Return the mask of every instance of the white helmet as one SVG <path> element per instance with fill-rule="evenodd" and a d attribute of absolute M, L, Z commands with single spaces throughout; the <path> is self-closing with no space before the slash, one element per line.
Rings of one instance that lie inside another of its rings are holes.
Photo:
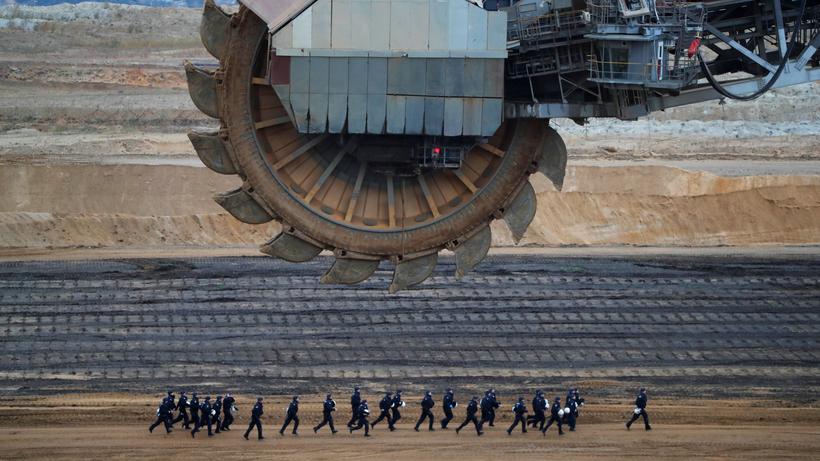
<path fill-rule="evenodd" d="M 641 414 L 642 410 L 639 408 L 635 408 L 634 410 L 634 414 L 638 415 Z"/>
<path fill-rule="evenodd" d="M 570 411 L 569 407 L 565 407 L 563 410 L 565 414 L 569 414 L 570 412 Z"/>
<path fill-rule="evenodd" d="M 563 417 L 565 413 L 563 409 L 562 409 L 558 411 L 558 415 L 559 417 Z"/>

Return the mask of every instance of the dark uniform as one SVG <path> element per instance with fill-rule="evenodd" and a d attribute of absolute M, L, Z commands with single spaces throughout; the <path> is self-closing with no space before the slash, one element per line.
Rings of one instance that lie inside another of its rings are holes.
<path fill-rule="evenodd" d="M 175 405 L 173 398 L 165 397 L 161 402 L 156 412 L 157 419 L 149 428 L 149 432 L 152 433 L 155 428 L 161 424 L 164 424 L 167 433 L 172 432 L 171 423 L 172 413 Z"/>
<path fill-rule="evenodd" d="M 646 407 L 648 399 L 645 388 L 641 388 L 635 402 L 636 410 L 633 414 L 631 420 L 625 424 L 628 430 L 630 427 L 639 417 L 643 417 L 643 421 L 645 426 L 645 430 L 647 431 L 651 430 L 648 414 L 646 411 Z"/>
<path fill-rule="evenodd" d="M 424 398 L 421 402 L 422 411 L 419 419 L 416 424 L 414 429 L 418 432 L 419 426 L 423 423 L 425 419 L 429 419 L 429 431 L 434 431 L 433 425 L 434 423 L 434 417 L 432 411 L 431 411 L 435 404 L 431 391 L 427 391 Z"/>
<path fill-rule="evenodd" d="M 386 419 L 388 423 L 390 429 L 393 430 L 392 419 L 390 415 L 390 410 L 392 403 L 392 393 L 388 392 L 384 396 L 379 403 L 380 412 L 379 416 L 370 426 L 374 428 L 376 424 Z"/>
<path fill-rule="evenodd" d="M 521 424 L 522 433 L 526 433 L 527 418 L 526 417 L 528 411 L 523 397 L 519 397 L 518 402 L 513 406 L 512 410 L 515 417 L 514 421 L 507 431 L 508 435 L 511 435 L 512 432 L 519 423 Z"/>
<path fill-rule="evenodd" d="M 189 403 L 185 392 L 181 392 L 180 397 L 176 404 L 175 409 L 179 412 L 177 417 L 172 422 L 173 425 L 180 421 L 183 421 L 183 428 L 190 430 L 190 421 L 188 416 L 187 409 Z"/>
<path fill-rule="evenodd" d="M 487 422 L 490 427 L 494 427 L 495 411 L 500 405 L 495 395 L 494 390 L 491 389 L 486 392 L 480 403 L 481 413 L 481 419 L 479 423 L 481 427 Z"/>
<path fill-rule="evenodd" d="M 549 428 L 553 423 L 557 423 L 559 435 L 563 435 L 562 422 L 562 414 L 561 416 L 562 409 L 560 399 L 559 397 L 556 397 L 554 402 L 550 410 L 550 417 L 545 427 L 541 430 L 543 435 L 546 435 L 546 433 Z"/>
<path fill-rule="evenodd" d="M 326 399 L 323 403 L 323 420 L 318 425 L 313 428 L 315 434 L 325 425 L 329 425 L 332 433 L 333 434 L 337 433 L 334 426 L 332 413 L 336 410 L 336 403 L 332 398 L 331 394 L 327 394 Z"/>
<path fill-rule="evenodd" d="M 474 396 L 470 401 L 466 409 L 466 419 L 456 430 L 457 435 L 463 427 L 464 428 L 467 424 L 472 422 L 474 425 L 477 433 L 480 437 L 483 433 L 479 422 L 476 416 L 477 411 L 479 406 L 478 401 L 478 397 Z"/>
<path fill-rule="evenodd" d="M 573 391 L 574 397 L 574 399 L 577 404 L 577 409 L 575 413 L 576 419 L 580 414 L 580 409 L 584 404 L 585 400 L 581 397 L 579 392 L 577 388 L 576 387 Z"/>
<path fill-rule="evenodd" d="M 395 424 L 402 418 L 401 414 L 400 409 L 404 407 L 405 403 L 402 399 L 402 391 L 398 390 L 394 396 L 391 404 L 392 418 L 390 421 L 390 429 L 391 431 L 395 430 Z"/>
<path fill-rule="evenodd" d="M 263 400 L 260 396 L 257 400 L 257 402 L 252 409 L 251 420 L 248 427 L 243 437 L 247 440 L 250 433 L 255 426 L 258 433 L 258 440 L 264 439 L 262 432 L 262 428 L 261 417 L 264 413 L 263 408 Z"/>
<path fill-rule="evenodd" d="M 234 420 L 235 402 L 235 398 L 230 394 L 226 394 L 226 395 L 222 402 L 223 406 L 223 420 L 221 428 L 222 431 L 230 431 L 230 426 Z"/>
<path fill-rule="evenodd" d="M 294 396 L 287 409 L 286 418 L 281 429 L 279 430 L 280 435 L 284 435 L 284 431 L 292 421 L 294 424 L 292 431 L 292 435 L 298 435 L 297 432 L 299 424 L 298 411 L 298 407 L 299 401 L 298 396 Z"/>
<path fill-rule="evenodd" d="M 222 418 L 222 406 L 223 408 L 222 396 L 217 396 L 216 400 L 212 407 L 213 413 L 212 419 L 212 423 L 215 428 L 215 433 L 221 433 Z"/>
<path fill-rule="evenodd" d="M 357 425 L 349 427 L 350 434 L 354 431 L 359 429 L 364 428 L 365 432 L 364 436 L 369 438 L 370 423 L 369 425 L 368 418 L 370 413 L 368 405 L 366 400 L 362 400 L 360 406 L 356 409 L 356 413 L 358 417 Z"/>
<path fill-rule="evenodd" d="M 189 402 L 189 405 L 191 413 L 191 422 L 195 427 L 199 422 L 200 418 L 199 417 L 199 411 L 200 403 L 196 393 L 194 392 Z"/>
<path fill-rule="evenodd" d="M 442 407 L 445 417 L 441 421 L 441 425 L 442 429 L 447 429 L 448 424 L 454 418 L 453 409 L 457 406 L 457 402 L 454 399 L 454 393 L 452 389 L 447 389 L 446 393 L 444 394 Z"/>
<path fill-rule="evenodd" d="M 528 422 L 532 427 L 542 429 L 546 421 L 546 416 L 545 411 L 547 408 L 547 403 L 542 391 L 538 390 L 532 401 L 532 405 L 533 415 L 528 418 Z"/>
<path fill-rule="evenodd" d="M 350 400 L 351 406 L 351 417 L 347 424 L 348 427 L 351 427 L 354 423 L 358 421 L 358 415 L 357 413 L 361 403 L 360 387 L 354 387 L 354 391 L 352 395 Z"/>
<path fill-rule="evenodd" d="M 578 406 L 573 394 L 573 397 L 567 401 L 567 408 L 569 411 L 565 411 L 565 415 L 567 418 L 567 422 L 570 431 L 575 431 L 576 424 L 577 418 L 577 408 Z"/>
<path fill-rule="evenodd" d="M 200 431 L 200 427 L 207 425 L 208 431 L 208 437 L 213 436 L 212 427 L 212 407 L 210 401 L 210 396 L 206 396 L 205 401 L 201 404 L 199 408 L 200 412 L 200 416 L 194 428 L 191 432 L 191 436 L 195 438 L 195 434 Z"/>

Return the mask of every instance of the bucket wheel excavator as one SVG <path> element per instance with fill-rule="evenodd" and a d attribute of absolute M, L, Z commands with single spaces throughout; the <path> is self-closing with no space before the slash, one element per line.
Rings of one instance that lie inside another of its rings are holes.
<path fill-rule="evenodd" d="M 536 196 L 528 177 L 542 173 L 560 190 L 567 162 L 567 149 L 548 119 L 562 117 L 581 123 L 592 116 L 634 119 L 655 110 L 739 94 L 743 98 L 771 88 L 817 80 L 818 0 L 804 0 L 785 9 L 779 1 L 654 2 L 650 0 L 527 0 L 500 2 L 457 0 L 243 0 L 237 12 L 227 14 L 211 0 L 206 0 L 200 32 L 203 43 L 219 64 L 185 62 L 190 94 L 199 110 L 219 121 L 218 129 L 191 132 L 188 136 L 204 164 L 217 173 L 240 176 L 242 187 L 214 197 L 236 219 L 253 225 L 279 220 L 283 231 L 261 247 L 263 253 L 295 263 L 308 261 L 328 249 L 336 259 L 320 280 L 330 284 L 356 284 L 369 278 L 385 259 L 394 264 L 391 293 L 416 285 L 431 276 L 442 248 L 454 252 L 457 278 L 471 271 L 486 255 L 492 242 L 491 221 L 504 220 L 515 240 L 521 240 L 536 212 Z M 725 73 L 740 76 L 732 81 L 714 77 Z"/>

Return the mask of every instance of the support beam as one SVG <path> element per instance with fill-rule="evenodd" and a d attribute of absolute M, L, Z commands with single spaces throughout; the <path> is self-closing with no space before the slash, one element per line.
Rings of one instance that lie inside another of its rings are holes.
<path fill-rule="evenodd" d="M 773 0 L 773 4 L 776 24 L 778 37 L 778 46 L 780 53 L 781 58 L 785 57 L 787 52 L 787 45 L 782 11 L 781 2 L 780 0 Z"/>
<path fill-rule="evenodd" d="M 429 207 L 434 218 L 440 217 L 440 213 L 438 208 L 425 180 L 423 175 L 419 175 L 418 179 L 422 192 Z"/>
<path fill-rule="evenodd" d="M 818 33 L 802 52 L 796 61 L 795 68 L 799 70 L 802 70 L 808 62 L 817 51 L 820 46 L 820 33 Z"/>
<path fill-rule="evenodd" d="M 720 40 L 727 44 L 731 47 L 762 67 L 766 69 L 771 73 L 776 71 L 775 67 L 730 37 L 724 34 L 713 26 L 707 23 L 702 27 L 706 30 Z"/>
<path fill-rule="evenodd" d="M 327 138 L 327 134 L 314 138 L 305 144 L 300 147 L 290 154 L 273 165 L 273 170 L 278 170 L 284 167 L 311 149 L 319 144 Z"/>
<path fill-rule="evenodd" d="M 361 162 L 352 194 L 349 202 L 347 211 L 345 217 L 345 222 L 351 222 L 358 200 L 365 175 L 367 167 L 367 162 Z"/>

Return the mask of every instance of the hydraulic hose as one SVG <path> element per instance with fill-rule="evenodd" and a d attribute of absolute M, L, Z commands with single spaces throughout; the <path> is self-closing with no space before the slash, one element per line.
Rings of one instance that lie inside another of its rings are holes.
<path fill-rule="evenodd" d="M 738 95 L 731 92 L 723 86 L 715 79 L 703 57 L 699 50 L 697 54 L 701 69 L 710 85 L 720 94 L 726 98 L 743 101 L 750 101 L 758 98 L 770 90 L 776 83 L 782 74 L 797 43 L 797 39 L 802 25 L 806 9 L 807 0 L 801 0 L 800 7 L 800 13 L 794 28 L 792 32 L 792 36 L 786 51 L 773 75 L 765 85 L 755 92 L 747 95 Z"/>

